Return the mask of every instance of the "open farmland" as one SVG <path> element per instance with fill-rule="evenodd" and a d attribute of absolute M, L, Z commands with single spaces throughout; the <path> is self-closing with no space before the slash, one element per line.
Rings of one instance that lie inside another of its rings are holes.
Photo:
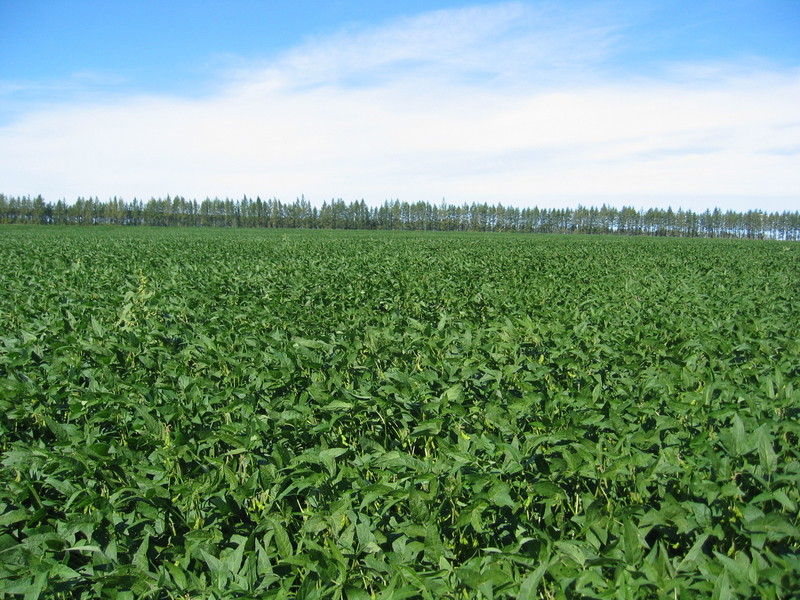
<path fill-rule="evenodd" d="M 0 238 L 0 597 L 127 598 L 643 598 L 650 597 L 787 598 L 800 593 L 800 244 L 775 242 L 612 237 L 123 228 L 3 227 Z"/>

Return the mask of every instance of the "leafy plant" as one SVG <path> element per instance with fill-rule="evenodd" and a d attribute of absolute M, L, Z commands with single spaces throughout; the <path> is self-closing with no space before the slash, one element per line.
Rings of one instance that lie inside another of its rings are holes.
<path fill-rule="evenodd" d="M 0 519 L 0 598 L 539 598 L 691 596 L 789 598 L 800 592 L 798 511 L 800 468 L 800 246 L 777 242 L 362 232 L 19 228 L 0 228 Z"/>

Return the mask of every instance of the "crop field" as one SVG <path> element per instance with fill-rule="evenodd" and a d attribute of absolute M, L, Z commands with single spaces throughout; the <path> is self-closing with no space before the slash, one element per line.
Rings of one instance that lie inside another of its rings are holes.
<path fill-rule="evenodd" d="M 485 234 L 8 226 L 0 228 L 0 598 L 287 598 L 360 600 L 370 598 L 791 598 L 800 594 L 800 246 L 791 242 Z"/>

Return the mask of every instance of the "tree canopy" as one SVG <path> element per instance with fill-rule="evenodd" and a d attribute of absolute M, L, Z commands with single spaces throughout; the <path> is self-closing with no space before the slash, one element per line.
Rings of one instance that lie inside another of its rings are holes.
<path fill-rule="evenodd" d="M 45 201 L 41 196 L 12 197 L 0 194 L 0 224 L 29 224 L 220 227 L 470 231 L 495 232 L 609 234 L 694 237 L 721 237 L 790 240 L 800 240 L 800 212 L 768 213 L 757 209 L 745 212 L 710 210 L 700 213 L 688 210 L 658 209 L 637 210 L 631 207 L 624 207 L 530 208 L 507 207 L 500 204 L 433 204 L 421 201 L 412 203 L 389 199 L 379 206 L 369 206 L 362 200 L 346 202 L 342 199 L 327 201 L 317 208 L 302 196 L 289 204 L 279 200 L 244 197 L 240 200 L 207 198 L 199 202 L 179 196 L 128 201 L 115 197 L 106 201 L 81 197 L 70 203 L 60 199 L 55 203 Z"/>

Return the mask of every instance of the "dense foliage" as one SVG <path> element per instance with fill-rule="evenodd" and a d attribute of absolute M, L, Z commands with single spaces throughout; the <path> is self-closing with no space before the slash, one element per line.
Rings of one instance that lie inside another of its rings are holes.
<path fill-rule="evenodd" d="M 0 597 L 51 598 L 647 598 L 651 597 L 786 598 L 800 594 L 800 443 L 800 245 L 778 242 L 613 237 L 123 228 L 0 227 Z"/>
<path fill-rule="evenodd" d="M 325 201 L 319 209 L 303 198 L 287 204 L 275 199 L 206 199 L 199 203 L 179 196 L 127 202 L 115 197 L 105 202 L 95 198 L 79 198 L 71 205 L 62 200 L 53 205 L 40 197 L 8 197 L 0 194 L 0 224 L 127 225 L 210 227 L 285 228 L 497 232 L 542 233 L 614 234 L 660 236 L 800 240 L 800 212 L 769 213 L 759 210 L 743 212 L 714 210 L 697 213 L 689 210 L 616 208 L 608 206 L 570 209 L 517 208 L 485 204 L 435 205 L 424 202 L 385 201 L 380 207 L 370 207 L 363 200 L 347 203 L 342 200 Z"/>

